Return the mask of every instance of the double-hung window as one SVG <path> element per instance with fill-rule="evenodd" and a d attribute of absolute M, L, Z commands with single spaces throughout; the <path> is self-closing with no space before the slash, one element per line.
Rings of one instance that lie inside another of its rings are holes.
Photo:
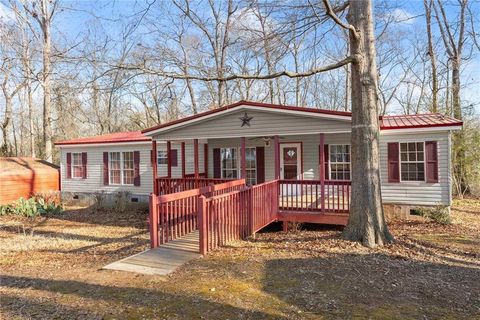
<path fill-rule="evenodd" d="M 167 150 L 157 150 L 157 164 L 160 165 L 167 165 L 168 163 L 168 155 Z"/>
<path fill-rule="evenodd" d="M 72 157 L 71 174 L 72 178 L 83 178 L 83 170 L 82 157 L 82 153 L 72 153 Z"/>
<path fill-rule="evenodd" d="M 238 149 L 236 148 L 221 148 L 221 170 L 222 178 L 227 178 L 229 179 L 238 178 Z"/>
<path fill-rule="evenodd" d="M 332 180 L 350 180 L 351 178 L 350 148 L 350 145 L 346 144 L 340 145 L 329 145 L 330 178 Z"/>
<path fill-rule="evenodd" d="M 122 185 L 134 185 L 134 152 L 109 152 L 109 183 L 115 185 L 115 184 Z"/>
<path fill-rule="evenodd" d="M 256 148 L 246 148 L 246 183 L 249 185 L 253 185 L 257 183 L 257 174 L 256 153 Z"/>
<path fill-rule="evenodd" d="M 408 142 L 406 143 L 400 143 L 400 159 L 401 181 L 425 181 L 425 169 L 424 142 Z"/>

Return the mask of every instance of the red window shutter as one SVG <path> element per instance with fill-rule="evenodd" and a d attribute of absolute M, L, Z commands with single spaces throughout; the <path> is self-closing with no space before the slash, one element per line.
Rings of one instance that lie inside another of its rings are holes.
<path fill-rule="evenodd" d="M 324 149 L 325 173 L 325 180 L 329 180 L 329 146 L 328 144 L 324 144 Z"/>
<path fill-rule="evenodd" d="M 140 168 L 139 170 L 140 164 L 140 152 L 138 151 L 134 151 L 134 186 L 140 186 L 141 182 L 140 177 Z"/>
<path fill-rule="evenodd" d="M 108 152 L 103 152 L 103 175 L 104 185 L 109 185 L 109 171 Z"/>
<path fill-rule="evenodd" d="M 150 150 L 150 156 L 151 166 L 153 167 L 154 164 L 156 160 L 156 158 L 154 154 L 154 150 Z"/>
<path fill-rule="evenodd" d="M 425 141 L 426 161 L 426 179 L 427 183 L 437 183 L 438 181 L 438 156 L 437 141 L 427 141 L 426 143 Z"/>
<path fill-rule="evenodd" d="M 177 167 L 178 165 L 178 150 L 176 149 L 171 149 L 171 156 L 170 154 L 171 160 L 171 166 L 173 167 Z"/>
<path fill-rule="evenodd" d="M 213 168 L 214 178 L 221 178 L 221 153 L 220 148 L 214 148 L 213 151 Z"/>
<path fill-rule="evenodd" d="M 82 152 L 82 156 L 81 154 L 82 160 L 82 178 L 85 179 L 87 178 L 87 154 L 86 152 Z"/>
<path fill-rule="evenodd" d="M 396 183 L 400 182 L 400 174 L 399 153 L 399 144 L 400 143 L 397 142 L 393 143 L 388 143 L 388 148 L 387 146 L 388 152 L 388 182 Z"/>
<path fill-rule="evenodd" d="M 67 153 L 66 156 L 66 161 L 67 163 L 66 172 L 67 170 L 66 175 L 69 180 L 71 177 L 71 153 Z"/>
<path fill-rule="evenodd" d="M 256 158 L 257 184 L 259 184 L 265 182 L 265 154 L 264 147 L 256 147 Z"/>

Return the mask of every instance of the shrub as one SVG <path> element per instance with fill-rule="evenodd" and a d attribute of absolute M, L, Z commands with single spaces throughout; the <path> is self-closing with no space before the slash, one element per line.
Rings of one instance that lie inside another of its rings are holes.
<path fill-rule="evenodd" d="M 121 212 L 125 212 L 125 211 L 130 200 L 131 192 L 129 191 L 120 191 L 115 194 L 115 208 L 119 210 Z"/>
<path fill-rule="evenodd" d="M 48 203 L 52 203 L 58 205 L 60 205 L 62 202 L 60 194 L 60 192 L 56 191 L 52 191 L 48 192 L 36 192 L 32 194 L 32 198 L 33 196 L 37 202 L 41 199 L 45 202 Z"/>
<path fill-rule="evenodd" d="M 106 195 L 104 191 L 100 191 L 93 194 L 94 205 L 95 209 L 102 210 L 106 209 Z"/>
<path fill-rule="evenodd" d="M 444 206 L 439 205 L 432 208 L 420 208 L 415 210 L 421 215 L 421 216 L 442 224 L 450 224 L 451 222 L 451 217 L 449 208 L 446 206 Z"/>
<path fill-rule="evenodd" d="M 63 206 L 54 202 L 50 199 L 46 200 L 42 198 L 32 197 L 28 199 L 21 198 L 11 205 L 0 206 L 0 215 L 5 215 L 9 214 L 23 216 L 31 218 L 36 217 L 41 215 L 56 214 L 60 214 L 63 210 Z"/>

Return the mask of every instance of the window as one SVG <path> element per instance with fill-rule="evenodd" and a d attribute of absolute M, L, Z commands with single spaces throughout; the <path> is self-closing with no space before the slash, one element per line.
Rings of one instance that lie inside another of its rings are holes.
<path fill-rule="evenodd" d="M 109 183 L 113 184 L 134 185 L 134 152 L 109 152 Z"/>
<path fill-rule="evenodd" d="M 167 165 L 168 163 L 168 159 L 167 150 L 157 150 L 157 164 L 160 165 Z"/>
<path fill-rule="evenodd" d="M 257 183 L 256 164 L 256 148 L 246 148 L 246 183 L 249 185 L 253 185 Z"/>
<path fill-rule="evenodd" d="M 82 157 L 82 153 L 72 153 L 72 157 L 71 174 L 72 178 L 83 178 L 83 174 Z"/>
<path fill-rule="evenodd" d="M 350 145 L 329 145 L 329 152 L 330 172 L 329 170 L 331 180 L 351 180 L 350 159 Z"/>
<path fill-rule="evenodd" d="M 409 142 L 407 143 L 400 143 L 400 160 L 401 164 L 400 168 L 401 172 L 401 181 L 425 181 L 425 174 L 424 151 L 424 142 Z"/>
<path fill-rule="evenodd" d="M 221 168 L 222 178 L 238 178 L 238 150 L 235 148 L 222 148 L 221 151 Z"/>

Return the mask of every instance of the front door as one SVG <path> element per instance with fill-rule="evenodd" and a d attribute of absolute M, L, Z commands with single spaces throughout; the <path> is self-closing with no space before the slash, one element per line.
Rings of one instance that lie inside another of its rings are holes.
<path fill-rule="evenodd" d="M 280 150 L 281 158 L 280 156 L 281 175 L 281 179 L 290 180 L 302 180 L 302 165 L 301 143 L 282 143 L 280 146 Z"/>

